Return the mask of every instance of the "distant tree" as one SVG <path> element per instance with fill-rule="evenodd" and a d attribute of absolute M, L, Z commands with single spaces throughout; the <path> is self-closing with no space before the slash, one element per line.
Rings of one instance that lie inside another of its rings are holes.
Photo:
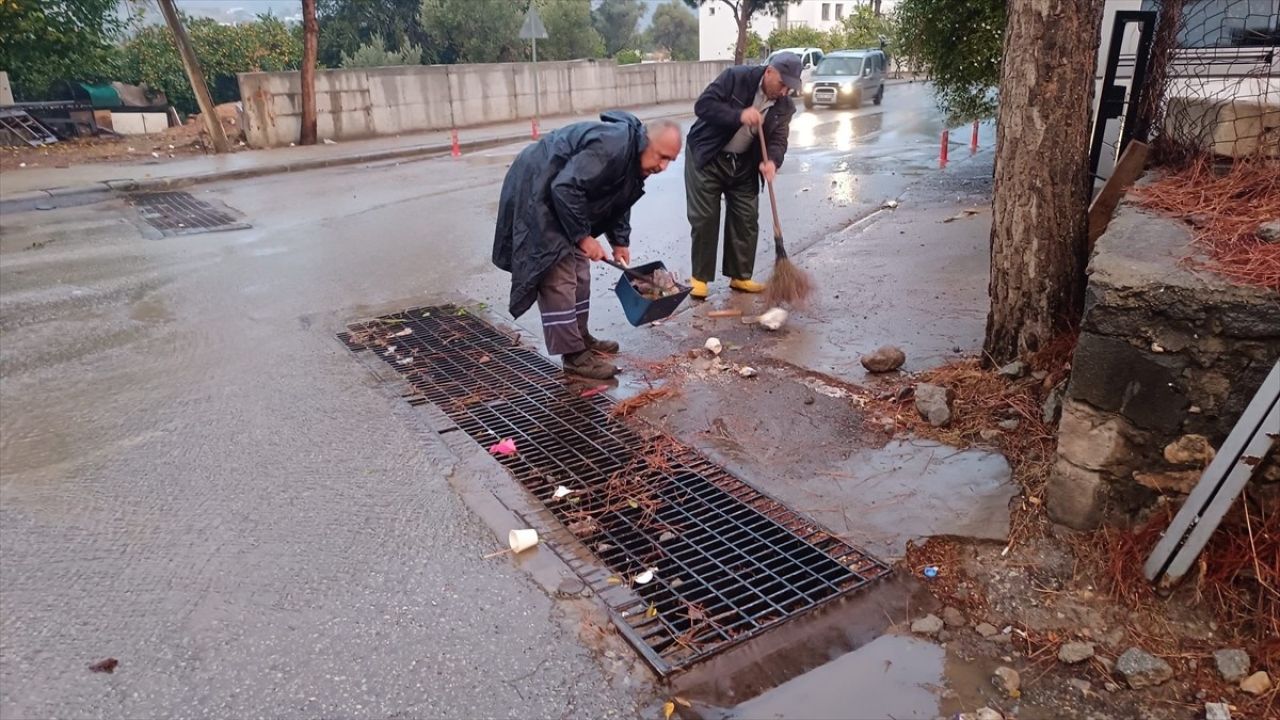
<path fill-rule="evenodd" d="M 362 46 L 372 44 L 375 38 L 381 39 L 389 51 L 396 52 L 411 46 L 425 47 L 429 39 L 421 24 L 421 0 L 318 0 L 317 13 L 320 29 L 319 59 L 321 66 L 336 67 L 341 65 L 344 55 L 354 54 Z"/>
<path fill-rule="evenodd" d="M 518 36 L 525 8 L 521 3 L 504 0 L 421 0 L 420 23 L 427 36 L 426 51 L 432 61 L 443 63 L 476 63 L 509 62 L 523 56 L 522 42 Z"/>
<path fill-rule="evenodd" d="M 624 49 L 616 54 L 615 58 L 618 65 L 624 65 L 637 64 L 641 63 L 643 58 L 641 53 L 637 50 L 631 49 Z"/>
<path fill-rule="evenodd" d="M 826 45 L 820 46 L 830 50 L 880 47 L 883 40 L 887 50 L 894 52 L 893 42 L 897 33 L 896 17 L 879 14 L 874 8 L 866 5 L 859 5 L 843 18 L 841 22 L 827 34 Z"/>
<path fill-rule="evenodd" d="M 114 44 L 124 29 L 124 21 L 117 13 L 117 0 L 0 0 L 0 69 L 8 72 L 16 95 L 21 98 L 40 99 L 53 83 L 62 80 L 91 81 L 109 79 L 118 68 L 119 57 Z"/>
<path fill-rule="evenodd" d="M 788 4 L 798 4 L 801 0 L 684 0 L 688 6 L 695 9 L 702 5 L 713 4 L 726 6 L 732 13 L 737 27 L 737 38 L 734 48 L 734 64 L 742 64 L 747 53 L 750 22 L 754 16 L 766 14 L 781 15 Z"/>
<path fill-rule="evenodd" d="M 422 50 L 419 46 L 408 45 L 399 50 L 388 50 L 384 41 L 380 36 L 376 36 L 368 43 L 361 46 L 352 54 L 343 53 L 341 61 L 341 68 L 387 67 L 392 66 L 416 65 L 421 62 Z"/>
<path fill-rule="evenodd" d="M 547 31 L 548 38 L 538 42 L 539 58 L 549 60 L 566 60 L 604 57 L 605 45 L 599 32 L 592 26 L 590 0 L 534 0 Z"/>
<path fill-rule="evenodd" d="M 699 37 L 697 17 L 678 1 L 674 1 L 660 6 L 655 10 L 647 36 L 651 46 L 665 50 L 670 53 L 671 59 L 679 61 L 691 61 L 699 59 Z"/>
<path fill-rule="evenodd" d="M 603 40 L 606 57 L 614 57 L 622 50 L 633 47 L 637 38 L 638 23 L 643 14 L 643 8 L 639 0 L 600 0 L 599 4 L 591 10 L 591 23 Z"/>
<path fill-rule="evenodd" d="M 996 109 L 995 90 L 1000 81 L 1000 67 L 1006 18 L 1006 0 L 903 0 L 895 8 L 897 23 L 896 53 L 915 69 L 924 71 L 932 81 L 937 105 L 957 123 L 993 116 Z"/>

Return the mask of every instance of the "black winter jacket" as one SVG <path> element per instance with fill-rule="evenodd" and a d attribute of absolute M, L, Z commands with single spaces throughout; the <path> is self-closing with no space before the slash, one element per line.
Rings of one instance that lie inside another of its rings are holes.
<path fill-rule="evenodd" d="M 740 117 L 743 109 L 752 106 L 767 66 L 733 66 L 725 70 L 701 94 L 694 107 L 697 118 L 687 137 L 687 161 L 692 159 L 701 169 L 719 154 L 741 127 Z M 764 129 L 770 158 L 781 169 L 788 145 L 790 121 L 796 110 L 793 100 L 789 96 L 777 99 L 765 116 Z M 757 141 L 746 154 L 757 165 L 760 161 L 760 149 Z"/>
<path fill-rule="evenodd" d="M 630 245 L 630 208 L 644 194 L 640 155 L 648 143 L 641 121 L 633 115 L 619 110 L 602 113 L 600 122 L 579 122 L 557 130 L 524 149 L 509 168 L 501 192 L 492 256 L 494 265 L 512 274 L 509 310 L 514 318 L 522 315 L 535 303 L 539 284 L 550 268 L 573 251 L 584 237 L 606 234 L 611 245 L 623 248 Z"/>

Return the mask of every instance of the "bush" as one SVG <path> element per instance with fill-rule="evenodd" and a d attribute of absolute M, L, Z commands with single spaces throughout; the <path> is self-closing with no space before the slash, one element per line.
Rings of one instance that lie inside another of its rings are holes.
<path fill-rule="evenodd" d="M 903 0 L 897 7 L 899 22 L 898 36 L 899 54 L 913 67 L 926 71 L 933 84 L 937 103 L 953 123 L 962 123 L 993 116 L 996 108 L 996 90 L 999 84 L 1006 11 L 1005 0 Z"/>
<path fill-rule="evenodd" d="M 637 64 L 642 61 L 642 54 L 637 50 L 629 49 L 625 49 L 618 52 L 615 57 L 617 64 L 622 65 Z"/>
<path fill-rule="evenodd" d="M 186 20 L 190 37 L 215 103 L 239 100 L 237 72 L 295 70 L 300 66 L 302 50 L 300 28 L 292 29 L 275 17 L 265 16 L 253 23 L 225 26 L 206 18 Z M 145 26 L 123 45 L 124 66 L 120 80 L 134 84 L 144 84 L 167 95 L 170 103 L 182 113 L 198 112 L 197 103 L 168 28 L 162 25 Z"/>
<path fill-rule="evenodd" d="M 385 42 L 381 37 L 374 37 L 371 42 L 360 46 L 352 54 L 342 53 L 340 67 L 345 68 L 359 68 L 416 65 L 421 63 L 422 55 L 422 50 L 420 46 L 409 44 L 396 51 L 387 50 Z"/>

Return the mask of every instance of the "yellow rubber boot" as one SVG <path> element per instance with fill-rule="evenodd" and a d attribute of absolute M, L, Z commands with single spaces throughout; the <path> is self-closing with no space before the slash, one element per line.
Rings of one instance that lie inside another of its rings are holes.
<path fill-rule="evenodd" d="M 696 299 L 704 299 L 708 297 L 709 291 L 708 283 L 695 279 L 690 278 L 690 285 L 691 289 L 690 296 Z"/>
<path fill-rule="evenodd" d="M 730 283 L 731 289 L 742 292 L 749 293 L 761 293 L 766 289 L 766 285 L 762 283 L 749 279 L 733 279 Z"/>

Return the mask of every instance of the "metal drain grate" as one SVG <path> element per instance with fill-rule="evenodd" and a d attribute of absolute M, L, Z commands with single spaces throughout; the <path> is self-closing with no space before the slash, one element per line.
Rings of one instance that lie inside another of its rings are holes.
<path fill-rule="evenodd" d="M 354 352 L 371 351 L 402 374 L 418 394 L 408 398 L 411 403 L 433 402 L 465 433 L 486 448 L 502 438 L 514 438 L 519 453 L 498 459 L 597 560 L 593 563 L 557 550 L 608 605 L 616 625 L 656 671 L 665 676 L 890 574 L 889 566 L 824 531 L 813 522 L 759 492 L 670 436 L 641 429 L 611 417 L 612 401 L 601 394 L 585 398 L 564 382 L 560 367 L 462 310 L 446 306 L 417 309 L 352 326 L 340 337 Z M 652 568 L 653 580 L 642 584 L 635 579 Z M 554 497 L 561 484 L 574 492 L 564 498 Z"/>
<path fill-rule="evenodd" d="M 132 201 L 144 221 L 167 236 L 171 236 L 216 231 L 247 229 L 249 225 L 238 221 L 236 214 L 225 206 L 220 209 L 209 203 L 195 198 L 186 192 L 158 192 L 134 195 Z"/>

